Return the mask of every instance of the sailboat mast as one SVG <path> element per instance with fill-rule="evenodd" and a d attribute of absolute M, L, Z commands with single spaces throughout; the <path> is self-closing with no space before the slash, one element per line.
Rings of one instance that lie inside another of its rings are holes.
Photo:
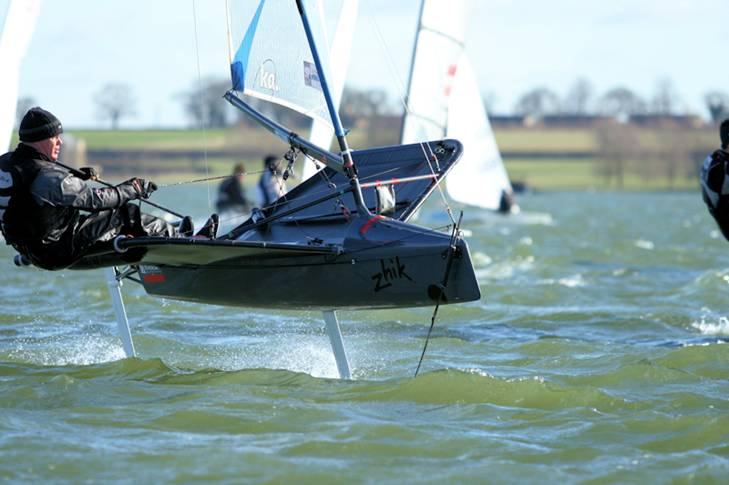
<path fill-rule="evenodd" d="M 335 107 L 316 45 L 311 29 L 305 7 L 302 0 L 296 0 L 297 5 L 317 71 L 327 106 L 334 128 L 343 161 L 343 166 L 352 186 L 353 193 L 360 215 L 370 215 L 369 211 L 364 202 L 360 184 L 357 177 L 355 167 L 337 109 Z"/>

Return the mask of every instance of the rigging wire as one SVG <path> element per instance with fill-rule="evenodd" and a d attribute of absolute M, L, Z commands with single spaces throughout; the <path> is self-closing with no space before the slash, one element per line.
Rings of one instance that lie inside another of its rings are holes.
<path fill-rule="evenodd" d="M 413 115 L 408 105 L 409 100 L 406 98 L 407 94 L 403 94 L 406 90 L 402 81 L 395 68 L 392 57 L 382 34 L 376 21 L 373 17 L 369 17 L 370 21 L 380 45 L 381 50 L 387 62 L 388 67 L 391 76 L 395 81 L 398 86 L 397 93 L 400 103 L 403 107 L 405 115 Z M 443 206 L 451 221 L 455 224 L 455 220 L 450 206 L 440 183 L 438 183 L 437 188 L 442 200 Z M 432 173 L 436 174 L 431 163 L 432 151 L 429 156 L 430 146 L 425 142 L 420 142 L 421 147 L 424 156 L 430 167 Z"/>
<path fill-rule="evenodd" d="M 218 176 L 214 176 L 183 181 L 174 182 L 166 184 L 157 184 L 157 188 L 166 188 L 197 183 L 219 180 L 230 178 L 240 175 L 254 175 L 263 173 L 265 171 L 254 171 L 250 172 L 246 171 L 238 172 L 239 173 Z"/>
<path fill-rule="evenodd" d="M 205 166 L 205 170 L 206 176 L 209 176 L 208 146 L 205 122 L 205 112 L 203 102 L 203 91 L 200 58 L 197 24 L 196 4 L 196 0 L 192 0 L 193 23 L 194 29 L 194 40 L 196 57 L 198 84 L 198 93 L 200 108 L 200 122 L 203 140 L 203 147 Z M 212 201 L 210 189 L 210 184 L 207 184 L 208 208 L 212 209 Z"/>

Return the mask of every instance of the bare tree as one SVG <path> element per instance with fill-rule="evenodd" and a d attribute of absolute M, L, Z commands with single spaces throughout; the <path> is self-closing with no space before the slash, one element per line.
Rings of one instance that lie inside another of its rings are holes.
<path fill-rule="evenodd" d="M 117 129 L 121 119 L 136 114 L 135 104 L 136 100 L 133 94 L 131 86 L 123 83 L 108 83 L 95 95 L 94 100 L 97 106 L 97 114 L 100 119 L 109 119 L 112 129 Z"/>
<path fill-rule="evenodd" d="M 729 116 L 729 95 L 720 91 L 712 91 L 703 96 L 708 110 L 713 121 L 718 123 Z"/>
<path fill-rule="evenodd" d="M 659 144 L 659 148 L 654 154 L 658 163 L 654 164 L 660 169 L 660 173 L 666 178 L 670 188 L 674 186 L 676 178 L 680 175 L 681 167 L 685 167 L 691 160 L 691 156 L 692 142 L 690 134 L 673 121 L 668 120 L 660 124 L 656 137 Z"/>
<path fill-rule="evenodd" d="M 358 119 L 376 117 L 386 113 L 389 109 L 388 102 L 388 98 L 386 92 L 380 89 L 361 90 L 354 88 L 345 88 L 342 97 L 340 111 L 343 123 L 350 126 L 354 125 Z"/>
<path fill-rule="evenodd" d="M 517 103 L 514 110 L 517 114 L 528 115 L 539 117 L 549 114 L 553 114 L 559 111 L 560 105 L 558 96 L 552 91 L 545 87 L 538 87 L 524 94 Z"/>
<path fill-rule="evenodd" d="M 631 115 L 644 113 L 646 110 L 646 103 L 630 89 L 623 87 L 618 87 L 610 90 L 601 97 L 599 101 L 599 111 L 603 114 L 616 117 L 620 119 L 626 119 Z"/>
<path fill-rule="evenodd" d="M 656 92 L 652 100 L 651 107 L 654 114 L 667 115 L 674 113 L 676 106 L 680 100 L 678 95 L 670 79 L 666 78 L 658 81 Z"/>
<path fill-rule="evenodd" d="M 604 122 L 599 124 L 595 132 L 598 148 L 598 163 L 595 170 L 610 184 L 614 180 L 618 188 L 622 188 L 624 184 L 624 177 L 630 163 L 641 158 L 642 150 L 639 139 L 634 129 L 627 125 L 611 122 Z"/>
<path fill-rule="evenodd" d="M 593 85 L 587 80 L 583 78 L 578 78 L 568 91 L 563 102 L 563 109 L 565 113 L 577 115 L 586 115 L 589 110 L 589 106 L 594 93 Z"/>
<path fill-rule="evenodd" d="M 184 109 L 192 125 L 198 127 L 203 126 L 207 128 L 222 128 L 230 125 L 233 118 L 232 108 L 222 97 L 221 93 L 224 93 L 229 87 L 229 81 L 225 79 L 206 78 L 200 82 L 196 81 L 193 88 L 189 91 L 181 95 L 184 101 Z"/>

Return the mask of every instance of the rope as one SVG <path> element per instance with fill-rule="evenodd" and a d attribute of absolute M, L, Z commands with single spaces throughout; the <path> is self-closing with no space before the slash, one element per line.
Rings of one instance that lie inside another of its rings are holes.
<path fill-rule="evenodd" d="M 437 161 L 437 158 L 431 149 L 429 144 L 421 141 L 420 145 L 430 169 L 432 174 L 436 173 L 433 168 L 431 161 L 434 157 Z M 440 183 L 437 183 L 436 186 L 441 197 L 445 210 L 452 222 L 455 224 L 455 220 L 453 216 L 452 210 L 444 193 Z M 426 146 L 428 150 L 426 153 Z"/>
<path fill-rule="evenodd" d="M 193 21 L 194 31 L 194 38 L 198 80 L 198 85 L 201 117 L 200 121 L 203 140 L 203 146 L 205 166 L 205 174 L 209 176 L 208 149 L 207 136 L 205 124 L 205 116 L 203 102 L 202 98 L 203 94 L 202 78 L 201 74 L 200 59 L 197 25 L 196 4 L 196 0 L 192 0 Z M 212 208 L 212 200 L 210 188 L 210 184 L 207 185 L 208 205 L 208 209 Z"/>
<path fill-rule="evenodd" d="M 380 47 L 385 58 L 392 78 L 393 78 L 398 86 L 398 93 L 397 95 L 406 115 L 413 114 L 409 108 L 406 96 L 403 94 L 406 89 L 394 66 L 394 63 L 390 54 L 392 50 L 387 48 L 387 45 L 380 31 L 377 23 L 373 17 L 370 17 L 370 20 L 380 44 Z M 445 210 L 454 225 L 455 221 L 451 208 L 439 182 L 437 187 L 443 203 Z M 432 167 L 431 160 L 434 155 L 430 149 L 430 145 L 425 142 L 420 143 L 423 153 L 430 167 L 432 175 L 436 173 Z"/>
<path fill-rule="evenodd" d="M 461 211 L 458 221 L 453 228 L 449 248 L 448 258 L 442 282 L 438 289 L 437 302 L 433 314 L 431 318 L 431 322 L 421 355 L 415 372 L 414 377 L 417 377 L 423 361 L 434 326 L 440 304 L 444 299 L 445 295 L 444 295 L 447 285 L 452 265 L 452 261 L 455 253 L 455 245 L 459 232 L 460 225 L 463 215 L 463 211 Z"/>
<path fill-rule="evenodd" d="M 249 172 L 245 171 L 237 173 L 228 175 L 208 177 L 195 179 L 185 181 L 181 181 L 165 184 L 157 184 L 158 188 L 166 188 L 184 185 L 205 182 L 230 178 L 240 175 L 251 175 L 260 174 L 264 171 L 257 171 Z"/>

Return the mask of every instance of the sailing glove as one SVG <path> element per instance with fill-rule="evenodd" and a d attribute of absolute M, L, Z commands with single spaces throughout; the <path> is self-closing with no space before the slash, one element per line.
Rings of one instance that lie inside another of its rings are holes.
<path fill-rule="evenodd" d="M 93 167 L 82 167 L 78 169 L 79 175 L 78 173 L 78 178 L 85 181 L 90 180 L 95 180 L 98 178 L 98 174 Z"/>
<path fill-rule="evenodd" d="M 137 178 L 135 177 L 124 182 L 118 187 L 123 190 L 127 189 L 132 189 L 136 198 L 147 199 L 158 187 L 154 182 L 143 180 L 145 179 Z"/>

